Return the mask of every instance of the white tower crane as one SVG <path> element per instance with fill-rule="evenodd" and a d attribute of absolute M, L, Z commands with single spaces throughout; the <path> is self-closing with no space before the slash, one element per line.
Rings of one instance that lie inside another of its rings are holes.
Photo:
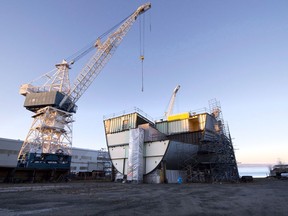
<path fill-rule="evenodd" d="M 180 85 L 177 85 L 173 91 L 168 107 L 168 108 L 164 115 L 165 117 L 166 118 L 172 114 L 173 112 L 174 105 L 176 96 L 177 93 L 180 88 Z"/>
<path fill-rule="evenodd" d="M 47 168 L 70 168 L 72 140 L 72 133 L 73 113 L 76 113 L 76 103 L 108 62 L 138 16 L 150 9 L 152 4 L 146 3 L 141 6 L 133 13 L 116 26 L 113 27 L 111 32 L 107 32 L 97 39 L 93 46 L 97 49 L 95 53 L 79 74 L 73 84 L 70 87 L 69 74 L 70 66 L 88 51 L 87 50 L 69 62 L 63 59 L 62 63 L 56 65 L 56 72 L 52 76 L 44 75 L 48 80 L 44 85 L 38 86 L 34 86 L 30 84 L 25 84 L 21 86 L 20 93 L 26 97 L 24 107 L 30 111 L 34 112 L 32 125 L 18 155 L 18 167 L 25 167 L 32 168 L 36 167 Z"/>

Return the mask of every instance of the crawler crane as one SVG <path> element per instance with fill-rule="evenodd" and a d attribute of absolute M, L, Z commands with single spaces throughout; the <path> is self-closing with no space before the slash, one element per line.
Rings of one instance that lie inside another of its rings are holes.
<path fill-rule="evenodd" d="M 152 4 L 146 3 L 138 8 L 138 9 L 124 20 L 119 25 L 114 27 L 111 33 L 107 33 L 97 39 L 94 45 L 96 52 L 79 74 L 72 85 L 70 85 L 69 76 L 69 70 L 72 64 L 77 60 L 78 56 L 70 62 L 65 60 L 56 65 L 56 71 L 53 76 L 48 76 L 48 81 L 43 85 L 39 86 L 35 86 L 31 84 L 25 84 L 20 87 L 20 94 L 25 96 L 24 107 L 34 113 L 32 125 L 18 155 L 18 160 L 17 167 L 22 169 L 26 168 L 35 169 L 70 169 L 72 140 L 72 131 L 73 115 L 77 109 L 76 103 L 88 88 L 110 59 L 138 16 L 150 9 Z"/>

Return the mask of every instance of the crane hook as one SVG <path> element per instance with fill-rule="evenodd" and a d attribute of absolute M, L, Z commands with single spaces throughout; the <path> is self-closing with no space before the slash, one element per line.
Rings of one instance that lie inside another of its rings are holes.
<path fill-rule="evenodd" d="M 140 55 L 141 62 L 141 66 L 142 72 L 141 70 L 142 74 L 141 73 L 142 77 L 142 89 L 141 89 L 143 93 L 144 89 L 144 71 L 143 67 L 144 55 Z"/>

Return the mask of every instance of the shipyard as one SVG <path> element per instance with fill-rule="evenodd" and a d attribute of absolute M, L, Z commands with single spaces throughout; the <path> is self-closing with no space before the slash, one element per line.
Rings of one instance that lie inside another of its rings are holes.
<path fill-rule="evenodd" d="M 203 2 L 189 1 L 177 2 L 155 1 L 123 2 L 111 0 L 105 2 L 89 0 L 85 3 L 78 1 L 68 1 L 58 2 L 53 0 L 44 4 L 4 1 L 0 13 L 3 18 L 0 23 L 3 28 L 3 38 L 0 42 L 3 52 L 0 56 L 4 60 L 2 66 L 0 144 L 0 216 L 49 215 L 256 215 L 287 215 L 288 155 L 287 139 L 285 135 L 287 119 L 283 111 L 288 107 L 287 98 L 288 64 L 286 59 L 288 50 L 286 24 L 288 16 L 284 8 L 288 6 L 288 2 L 280 1 L 274 4 L 257 0 L 250 2 Z"/>

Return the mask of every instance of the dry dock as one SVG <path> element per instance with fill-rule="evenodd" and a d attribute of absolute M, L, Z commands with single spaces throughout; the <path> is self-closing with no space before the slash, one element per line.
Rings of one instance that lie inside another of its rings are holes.
<path fill-rule="evenodd" d="M 281 215 L 287 215 L 287 210 L 288 196 L 287 192 L 288 180 L 266 179 L 257 179 L 250 183 L 230 183 L 222 184 L 218 183 L 212 184 L 199 183 L 191 184 L 142 184 L 104 183 L 87 181 L 52 184 L 0 184 L 0 215 L 14 216 L 31 215 L 106 215 L 222 215 Z"/>

